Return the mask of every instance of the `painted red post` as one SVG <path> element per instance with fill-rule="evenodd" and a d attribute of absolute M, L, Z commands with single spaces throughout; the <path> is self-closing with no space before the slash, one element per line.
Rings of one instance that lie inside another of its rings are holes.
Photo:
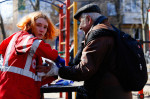
<path fill-rule="evenodd" d="M 63 17 L 62 19 L 63 14 L 63 4 L 60 5 L 60 6 L 62 9 L 59 9 L 59 31 L 60 29 L 59 38 L 59 50 L 60 52 L 63 51 L 63 45 L 60 43 L 63 42 L 63 30 L 62 32 L 63 26 Z M 62 98 L 62 92 L 61 91 L 59 95 L 61 95 L 58 97 Z"/>
<path fill-rule="evenodd" d="M 138 99 L 144 99 L 143 88 L 142 90 L 138 92 Z M 149 8 L 148 13 L 149 25 L 149 42 L 150 40 L 150 10 Z M 150 47 L 150 42 L 149 44 L 149 49 Z M 149 50 L 150 52 L 150 49 Z"/>
<path fill-rule="evenodd" d="M 139 91 L 138 90 L 137 98 L 140 99 L 144 99 L 143 89 Z M 142 43 L 142 47 L 143 49 L 143 45 Z M 140 42 L 140 40 L 137 41 Z"/>
<path fill-rule="evenodd" d="M 70 0 L 66 0 L 66 18 L 65 25 L 66 31 L 65 35 L 66 33 L 65 42 L 66 42 L 65 45 L 65 57 L 66 55 L 65 60 L 65 65 L 68 66 L 69 60 L 69 47 L 70 33 L 70 9 L 67 8 L 70 6 Z"/>
<path fill-rule="evenodd" d="M 70 9 L 67 8 L 70 6 L 70 0 L 66 0 L 66 18 L 65 25 L 66 31 L 65 35 L 66 33 L 65 42 L 66 42 L 65 47 L 65 57 L 66 55 L 65 60 L 65 65 L 68 66 L 69 60 L 69 54 L 70 56 L 69 51 L 69 47 L 70 33 Z M 68 92 L 66 92 L 66 99 L 68 99 Z"/>
<path fill-rule="evenodd" d="M 140 91 L 138 91 L 138 99 L 144 99 L 143 89 Z"/>
<path fill-rule="evenodd" d="M 65 30 L 66 28 L 65 33 L 65 37 L 66 35 L 65 40 L 65 65 L 68 66 L 69 60 L 69 47 L 70 33 L 70 10 L 68 8 L 70 5 L 70 0 L 66 0 L 64 3 L 66 4 L 66 13 L 65 26 Z M 62 51 L 63 49 L 63 45 L 60 43 L 63 42 L 63 32 L 61 31 L 63 28 L 63 16 L 64 18 L 63 11 L 63 5 L 61 5 L 62 9 L 60 9 L 59 16 L 59 21 L 60 23 L 59 27 L 60 31 L 59 40 L 59 51 Z M 66 99 L 68 99 L 68 92 L 66 92 Z M 60 93 L 60 97 L 62 97 L 62 93 Z"/>
<path fill-rule="evenodd" d="M 59 10 L 59 28 L 60 32 L 59 37 L 59 51 L 63 51 L 63 45 L 60 43 L 63 42 L 63 31 L 61 31 L 63 28 L 63 17 L 62 19 L 63 14 L 63 4 L 59 6 L 62 8 L 62 9 Z"/>

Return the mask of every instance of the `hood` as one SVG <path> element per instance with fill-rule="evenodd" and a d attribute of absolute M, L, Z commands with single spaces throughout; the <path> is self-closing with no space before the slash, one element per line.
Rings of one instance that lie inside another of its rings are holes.
<path fill-rule="evenodd" d="M 20 33 L 15 42 L 15 47 L 17 54 L 23 54 L 29 51 L 34 41 L 35 40 L 39 38 L 32 36 L 34 35 L 27 33 L 29 32 L 24 31 L 20 31 L 22 32 L 18 32 Z"/>

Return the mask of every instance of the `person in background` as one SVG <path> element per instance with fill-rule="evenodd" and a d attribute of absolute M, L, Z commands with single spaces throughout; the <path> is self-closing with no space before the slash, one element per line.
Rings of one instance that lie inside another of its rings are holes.
<path fill-rule="evenodd" d="M 89 36 L 95 33 L 104 33 L 102 29 L 106 29 L 110 31 L 108 32 L 114 33 L 114 30 L 109 22 L 107 17 L 103 16 L 99 7 L 95 4 L 87 4 L 79 9 L 74 16 L 74 18 L 81 22 L 80 23 L 79 27 L 83 32 L 84 30 L 85 37 L 83 46 L 82 51 L 81 50 L 79 55 L 78 53 L 79 59 L 78 57 L 79 61 L 74 63 L 76 64 L 72 66 L 64 66 L 59 68 L 58 70 L 58 74 L 61 78 L 76 81 L 84 81 L 84 85 L 77 90 L 77 99 L 132 99 L 132 93 L 129 91 L 125 91 L 118 80 L 118 79 L 115 74 L 115 69 L 117 65 L 116 63 L 117 59 L 117 54 L 116 49 L 115 38 L 112 36 L 105 36 L 99 37 L 90 41 L 87 44 L 86 40 L 87 41 Z"/>
<path fill-rule="evenodd" d="M 13 34 L 4 40 L 3 41 L 0 45 L 0 55 L 1 53 L 4 59 L 3 61 L 3 65 L 0 69 L 0 99 L 40 99 L 40 88 L 43 84 L 50 83 L 57 78 L 51 77 L 57 74 L 53 69 L 57 68 L 53 65 L 51 66 L 42 68 L 43 73 L 39 75 L 37 75 L 36 69 L 37 67 L 40 71 L 41 70 L 40 66 L 42 66 L 42 57 L 44 57 L 53 61 L 59 64 L 65 65 L 65 61 L 58 56 L 58 51 L 54 49 L 51 48 L 51 46 L 43 41 L 45 39 L 50 39 L 52 40 L 58 33 L 58 31 L 50 20 L 45 14 L 40 11 L 36 11 L 38 12 L 33 12 L 22 18 L 22 19 L 17 25 L 17 27 L 21 30 Z M 46 79 L 42 80 L 42 78 L 43 77 Z M 51 69 L 53 71 L 48 71 Z"/>
<path fill-rule="evenodd" d="M 69 62 L 73 63 L 72 62 L 74 57 L 74 42 L 73 38 L 70 42 L 69 47 L 69 51 L 70 57 Z"/>

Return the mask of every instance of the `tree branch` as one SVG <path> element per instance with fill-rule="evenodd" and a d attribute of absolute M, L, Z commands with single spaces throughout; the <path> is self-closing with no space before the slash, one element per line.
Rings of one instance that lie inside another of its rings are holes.
<path fill-rule="evenodd" d="M 31 4 L 33 7 L 34 11 L 36 11 L 36 8 L 33 3 L 32 0 L 29 0 Z"/>

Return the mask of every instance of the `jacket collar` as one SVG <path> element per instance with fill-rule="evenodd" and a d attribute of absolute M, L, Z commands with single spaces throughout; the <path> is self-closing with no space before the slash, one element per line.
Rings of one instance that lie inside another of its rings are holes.
<path fill-rule="evenodd" d="M 104 20 L 108 19 L 108 18 L 104 16 L 100 16 L 100 18 L 99 16 L 95 22 L 94 22 L 93 26 L 98 25 L 96 24 L 101 24 Z"/>
<path fill-rule="evenodd" d="M 113 29 L 109 22 L 108 23 L 108 18 L 104 16 L 101 16 L 97 18 L 97 19 L 91 27 L 87 34 L 85 36 L 85 41 L 89 35 L 93 29 L 94 30 L 100 29 L 100 28 L 113 30 Z"/>

